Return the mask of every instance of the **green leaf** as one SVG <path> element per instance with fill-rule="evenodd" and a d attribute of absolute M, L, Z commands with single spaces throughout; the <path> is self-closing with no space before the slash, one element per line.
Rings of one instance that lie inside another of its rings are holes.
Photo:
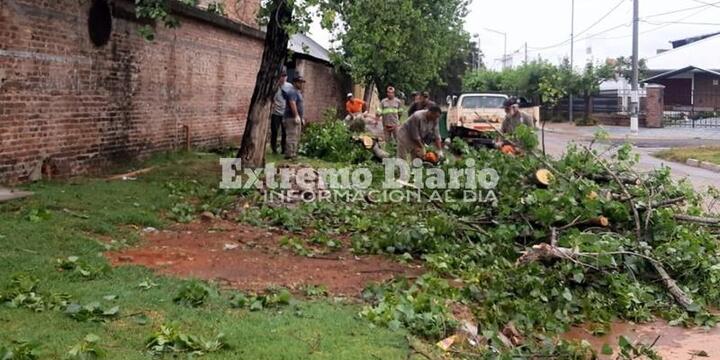
<path fill-rule="evenodd" d="M 621 349 L 625 350 L 629 350 L 633 348 L 633 347 L 629 339 L 628 339 L 624 336 L 620 336 L 618 340 L 619 345 Z"/>
<path fill-rule="evenodd" d="M 612 355 L 614 351 L 610 345 L 606 343 L 602 347 L 602 351 L 600 352 L 604 355 Z"/>

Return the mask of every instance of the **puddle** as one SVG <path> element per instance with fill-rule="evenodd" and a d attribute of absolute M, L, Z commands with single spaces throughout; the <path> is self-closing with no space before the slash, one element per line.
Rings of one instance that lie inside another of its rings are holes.
<path fill-rule="evenodd" d="M 583 327 L 574 327 L 562 337 L 571 340 L 587 340 L 600 355 L 603 344 L 609 344 L 617 351 L 618 338 L 624 336 L 633 342 L 641 342 L 649 346 L 660 336 L 653 349 L 665 359 L 670 360 L 711 359 L 720 360 L 720 327 L 707 330 L 701 329 L 688 329 L 680 327 L 672 327 L 662 320 L 647 324 L 613 323 L 608 334 L 600 337 L 596 337 Z M 708 356 L 703 358 L 695 354 L 703 350 Z M 613 357 L 601 356 L 600 359 L 613 359 Z"/>

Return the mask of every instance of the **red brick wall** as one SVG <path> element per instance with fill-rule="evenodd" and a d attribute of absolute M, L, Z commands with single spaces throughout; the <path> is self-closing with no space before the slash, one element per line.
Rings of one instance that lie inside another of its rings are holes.
<path fill-rule="evenodd" d="M 224 0 L 225 10 L 228 17 L 234 20 L 239 21 L 247 25 L 257 28 L 259 28 L 259 25 L 257 21 L 257 15 L 260 8 L 260 1 L 256 0 Z M 215 1 L 213 0 L 204 0 L 207 1 Z"/>
<path fill-rule="evenodd" d="M 322 120 L 322 116 L 325 110 L 329 108 L 336 109 L 341 106 L 345 95 L 348 90 L 344 89 L 341 76 L 336 73 L 331 65 L 315 61 L 302 59 L 298 59 L 296 65 L 297 69 L 307 81 L 304 91 L 304 96 L 305 118 L 309 121 L 317 121 Z"/>
<path fill-rule="evenodd" d="M 262 41 L 189 18 L 181 18 L 182 26 L 174 31 L 158 26 L 156 39 L 152 44 L 137 36 L 138 22 L 114 18 L 110 43 L 96 48 L 89 39 L 87 21 L 89 1 L 65 0 L 0 0 L 0 182 L 12 183 L 29 180 L 44 165 L 56 175 L 80 174 L 114 162 L 143 156 L 155 151 L 170 150 L 184 146 L 183 126 L 189 126 L 192 145 L 200 147 L 221 145 L 241 136 L 262 50 Z"/>

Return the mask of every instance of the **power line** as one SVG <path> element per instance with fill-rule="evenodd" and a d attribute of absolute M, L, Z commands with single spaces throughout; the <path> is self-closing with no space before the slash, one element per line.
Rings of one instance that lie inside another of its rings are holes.
<path fill-rule="evenodd" d="M 643 35 L 649 33 L 666 28 L 674 24 L 670 22 L 645 31 L 644 31 L 639 34 Z M 704 9 L 700 9 L 700 10 L 676 20 L 673 22 L 680 22 L 684 20 L 692 17 L 704 11 Z M 600 38 L 596 38 L 599 40 L 613 40 L 622 39 L 630 37 L 630 35 L 621 35 L 623 36 L 610 37 Z M 643 21 L 645 20 L 640 20 Z"/>
<path fill-rule="evenodd" d="M 706 2 L 698 0 L 692 0 L 694 1 L 703 4 L 703 5 L 692 7 L 674 10 L 666 12 L 654 14 L 642 17 L 645 19 L 673 14 L 683 12 L 710 7 L 717 7 L 720 3 L 720 1 L 711 3 Z"/>
<path fill-rule="evenodd" d="M 671 25 L 675 24 L 680 25 L 694 25 L 715 26 L 720 26 L 720 23 L 716 23 L 696 22 L 687 22 L 679 21 L 657 22 L 653 22 L 645 20 L 642 20 L 642 22 L 652 25 Z"/>
<path fill-rule="evenodd" d="M 648 23 L 645 19 L 657 17 L 694 10 L 700 10 L 674 21 L 661 22 L 663 24 L 655 28 L 644 31 L 640 33 L 642 35 L 662 29 L 675 24 L 682 24 L 682 21 L 694 16 L 702 12 L 709 7 L 719 7 L 720 1 L 711 3 L 707 3 L 699 0 L 692 0 L 703 4 L 704 5 L 681 9 L 645 16 L 641 21 Z M 632 23 L 628 23 L 626 22 L 587 36 L 574 41 L 582 41 L 591 39 L 604 40 L 614 40 L 627 38 L 633 35 L 623 35 L 619 36 L 598 38 L 598 36 L 605 34 L 614 30 L 632 25 Z M 531 48 L 533 53 L 560 47 L 570 42 L 570 38 L 563 42 L 550 46 L 539 48 Z M 720 25 L 709 23 L 707 24 L 697 23 L 697 25 L 704 25 L 711 26 Z"/>
<path fill-rule="evenodd" d="M 579 36 L 585 33 L 593 28 L 603 21 L 618 9 L 622 4 L 626 2 L 626 0 L 621 0 L 620 2 L 607 13 L 594 23 L 584 30 L 576 34 L 575 35 L 575 36 Z"/>
<path fill-rule="evenodd" d="M 696 0 L 691 0 L 698 3 L 699 3 L 708 5 L 716 7 L 720 7 L 720 6 L 716 5 L 716 3 L 709 3 L 704 1 Z"/>
<path fill-rule="evenodd" d="M 577 36 L 581 35 L 587 32 L 596 26 L 603 21 L 619 8 L 622 4 L 626 2 L 626 0 L 621 0 L 603 16 L 591 25 L 585 29 L 574 35 Z M 540 51 L 557 47 L 565 45 L 571 41 L 571 39 L 568 39 L 563 42 L 545 47 L 538 48 L 530 47 L 534 51 Z"/>

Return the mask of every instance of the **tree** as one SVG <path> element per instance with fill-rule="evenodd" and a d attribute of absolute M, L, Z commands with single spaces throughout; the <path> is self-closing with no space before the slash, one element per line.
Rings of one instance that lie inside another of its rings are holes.
<path fill-rule="evenodd" d="M 463 28 L 463 20 L 467 13 L 467 0 L 436 1 L 432 0 L 362 0 L 360 1 L 345 1 L 337 8 L 340 16 L 341 24 L 334 28 L 333 35 L 341 47 L 336 49 L 339 60 L 347 65 L 352 77 L 367 84 L 375 84 L 381 92 L 388 84 L 406 90 L 425 88 L 434 81 L 440 80 L 440 73 L 458 53 L 458 49 L 465 50 L 470 38 Z"/>
<path fill-rule="evenodd" d="M 446 96 L 460 93 L 463 89 L 463 76 L 471 69 L 482 64 L 482 55 L 478 48 L 476 43 L 472 42 L 468 42 L 455 51 L 455 55 L 451 58 L 446 66 L 439 74 L 439 78 L 431 82 L 430 89 L 431 96 L 438 102 L 445 102 Z"/>
<path fill-rule="evenodd" d="M 614 66 L 612 63 L 608 63 L 596 65 L 592 63 L 587 63 L 583 72 L 577 76 L 577 80 L 573 82 L 573 92 L 577 94 L 582 94 L 585 101 L 585 120 L 589 119 L 592 106 L 591 100 L 593 95 L 595 95 L 599 92 L 601 83 L 607 80 L 614 79 L 616 75 Z"/>
<path fill-rule="evenodd" d="M 465 91 L 481 91 L 485 92 L 500 91 L 516 95 L 521 95 L 531 99 L 535 102 L 541 102 L 543 99 L 540 87 L 542 79 L 558 72 L 558 68 L 548 62 L 540 60 L 536 60 L 512 69 L 506 69 L 499 72 L 490 70 L 483 70 L 473 71 L 467 74 L 463 80 L 463 87 Z"/>
<path fill-rule="evenodd" d="M 614 66 L 615 72 L 624 78 L 630 81 L 632 77 L 632 57 L 626 57 L 622 56 L 610 61 Z M 647 78 L 649 71 L 647 64 L 646 59 L 639 59 L 639 79 Z"/>
<path fill-rule="evenodd" d="M 287 0 L 272 0 L 267 9 L 269 15 L 262 58 L 249 108 L 246 125 L 237 158 L 241 159 L 243 167 L 255 168 L 264 166 L 265 158 L 265 152 L 270 111 L 274 95 L 277 91 L 280 74 L 288 52 L 287 48 L 289 39 L 288 27 L 292 19 L 293 9 Z"/>

